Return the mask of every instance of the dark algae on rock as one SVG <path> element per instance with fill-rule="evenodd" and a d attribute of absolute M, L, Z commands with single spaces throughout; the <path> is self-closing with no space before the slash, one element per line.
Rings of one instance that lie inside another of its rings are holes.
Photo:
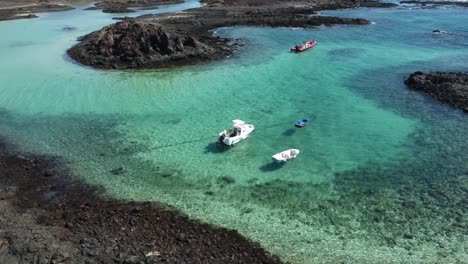
<path fill-rule="evenodd" d="M 438 72 L 427 73 L 419 72 L 415 72 L 408 77 L 405 82 L 410 88 L 427 93 L 432 97 L 440 101 L 451 105 L 462 110 L 467 113 L 468 111 L 468 73 L 464 73 L 448 72 L 450 73 Z"/>
<path fill-rule="evenodd" d="M 0 263 L 280 263 L 279 259 L 271 256 L 256 243 L 247 240 L 236 231 L 218 228 L 192 220 L 173 209 L 152 203 L 126 202 L 100 198 L 101 190 L 70 179 L 57 170 L 56 163 L 45 157 L 22 156 L 8 150 L 0 143 L 0 220 Z"/>

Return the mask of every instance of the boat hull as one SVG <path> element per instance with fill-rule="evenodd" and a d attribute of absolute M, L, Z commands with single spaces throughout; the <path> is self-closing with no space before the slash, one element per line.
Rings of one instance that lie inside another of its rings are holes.
<path fill-rule="evenodd" d="M 278 163 L 283 163 L 291 159 L 295 158 L 299 155 L 300 151 L 297 149 L 289 149 L 276 154 L 272 156 L 272 158 L 273 162 Z"/>
<path fill-rule="evenodd" d="M 308 123 L 301 122 L 297 122 L 293 125 L 295 125 L 295 127 L 300 128 L 304 128 L 307 124 Z"/>
<path fill-rule="evenodd" d="M 247 139 L 251 133 L 252 133 L 255 128 L 253 125 L 245 125 L 244 130 L 244 132 L 240 135 L 233 137 L 226 137 L 223 139 L 222 137 L 226 134 L 223 132 L 219 133 L 218 136 L 218 141 L 219 141 L 225 145 L 230 146 L 234 145 L 238 143 L 243 140 Z"/>
<path fill-rule="evenodd" d="M 307 118 L 303 118 L 305 119 L 300 120 L 295 123 L 294 122 L 295 127 L 301 128 L 305 127 L 308 123 L 308 119 Z"/>
<path fill-rule="evenodd" d="M 316 45 L 316 41 L 315 40 L 311 40 L 311 41 L 306 42 L 306 44 L 302 46 L 297 49 L 296 47 L 292 47 L 291 50 L 291 52 L 302 52 L 311 48 L 315 46 Z"/>

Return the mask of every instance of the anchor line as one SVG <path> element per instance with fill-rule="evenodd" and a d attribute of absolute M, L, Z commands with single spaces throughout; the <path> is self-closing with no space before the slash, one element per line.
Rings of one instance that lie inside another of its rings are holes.
<path fill-rule="evenodd" d="M 157 146 L 149 148 L 149 150 L 155 150 L 164 148 L 173 147 L 175 146 L 189 144 L 204 141 L 209 139 L 213 139 L 213 137 L 211 136 L 209 137 L 208 137 L 192 140 L 183 141 L 170 144 L 159 146 Z"/>
<path fill-rule="evenodd" d="M 210 136 L 208 137 L 200 138 L 192 140 L 188 140 L 159 146 L 156 146 L 145 149 L 145 151 L 157 150 L 167 148 L 183 145 L 195 143 L 200 142 L 207 140 L 213 139 L 216 137 Z M 257 128 L 261 128 L 263 130 L 278 127 L 284 126 L 292 123 L 288 122 L 288 123 L 284 122 L 280 122 L 282 123 L 277 123 L 267 126 L 257 126 Z M 75 160 L 66 162 L 64 163 L 79 162 L 84 162 L 92 160 L 93 159 L 87 159 L 83 160 Z M 128 153 L 115 153 L 112 155 L 108 155 L 112 157 L 127 155 L 126 154 Z M 317 118 L 314 116 L 312 116 L 311 120 L 315 120 Z"/>
<path fill-rule="evenodd" d="M 194 143 L 203 141 L 214 138 L 212 137 L 206 137 L 204 138 L 199 138 L 199 139 L 183 141 L 165 145 L 152 147 L 145 149 L 144 150 L 144 151 L 148 151 L 161 149 L 181 145 Z M 84 162 L 88 162 L 95 159 L 91 158 L 89 159 L 82 159 L 78 160 L 64 161 L 64 163 Z M 107 155 L 107 157 L 115 157 L 128 155 L 128 153 L 115 153 L 111 155 Z"/>
<path fill-rule="evenodd" d="M 284 126 L 288 124 L 290 124 L 293 122 L 287 122 L 289 123 L 283 122 L 281 123 L 277 123 L 267 126 L 256 126 L 262 129 L 267 129 L 277 127 Z"/>
<path fill-rule="evenodd" d="M 208 137 L 206 137 L 193 140 L 182 141 L 160 146 L 156 146 L 148 149 L 150 149 L 150 150 L 166 148 L 175 146 L 189 144 L 203 141 L 215 138 L 212 136 Z M 276 127 L 284 126 L 290 124 L 292 124 L 292 122 L 287 122 L 289 123 L 283 122 L 279 123 L 277 123 L 267 126 L 255 126 L 258 128 L 264 129 L 268 129 Z M 316 118 L 313 114 L 311 120 L 315 120 Z"/>

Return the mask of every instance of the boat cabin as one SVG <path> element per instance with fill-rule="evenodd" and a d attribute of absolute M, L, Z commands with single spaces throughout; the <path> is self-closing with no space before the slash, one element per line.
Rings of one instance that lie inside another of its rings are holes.
<path fill-rule="evenodd" d="M 227 145 L 231 145 L 235 144 L 240 141 L 246 139 L 250 133 L 254 130 L 254 126 L 253 125 L 245 124 L 245 122 L 241 120 L 237 119 L 233 120 L 232 119 L 233 126 L 232 128 L 228 130 L 224 130 L 224 131 L 218 134 L 218 142 L 223 143 Z"/>

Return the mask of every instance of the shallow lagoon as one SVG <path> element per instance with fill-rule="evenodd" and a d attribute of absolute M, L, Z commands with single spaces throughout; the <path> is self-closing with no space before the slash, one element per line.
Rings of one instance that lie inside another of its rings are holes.
<path fill-rule="evenodd" d="M 463 224 L 466 214 L 467 162 L 467 117 L 457 110 L 451 109 L 405 87 L 402 82 L 404 75 L 417 70 L 467 70 L 468 10 L 455 8 L 446 10 L 366 9 L 326 12 L 334 15 L 366 18 L 376 23 L 366 26 L 343 26 L 312 29 L 231 28 L 219 29 L 218 34 L 239 37 L 246 43 L 232 58 L 207 65 L 168 70 L 136 72 L 98 71 L 75 64 L 64 53 L 78 37 L 112 22 L 110 15 L 94 11 L 85 12 L 78 10 L 44 15 L 35 21 L 13 21 L 0 23 L 0 58 L 0 133 L 26 151 L 59 156 L 70 172 L 92 183 L 104 186 L 110 195 L 126 199 L 151 200 L 169 204 L 198 219 L 234 229 L 259 242 L 272 252 L 293 263 L 335 263 L 339 261 L 364 263 L 431 262 L 461 262 L 467 257 Z M 218 132 L 230 126 L 230 120 L 240 118 L 257 126 L 249 139 L 229 149 L 218 149 L 214 143 Z M 271 154 L 293 147 L 301 150 L 299 157 L 282 167 L 271 165 Z M 317 46 L 301 55 L 287 52 L 292 44 L 311 38 L 319 40 Z M 293 123 L 304 116 L 313 118 L 306 129 L 294 129 Z M 172 11 L 198 5 L 191 2 L 159 11 Z M 432 35 L 432 29 L 446 30 L 452 34 Z M 109 171 L 121 167 L 125 173 L 116 176 Z M 77 27 L 76 31 L 62 30 L 66 26 Z"/>

